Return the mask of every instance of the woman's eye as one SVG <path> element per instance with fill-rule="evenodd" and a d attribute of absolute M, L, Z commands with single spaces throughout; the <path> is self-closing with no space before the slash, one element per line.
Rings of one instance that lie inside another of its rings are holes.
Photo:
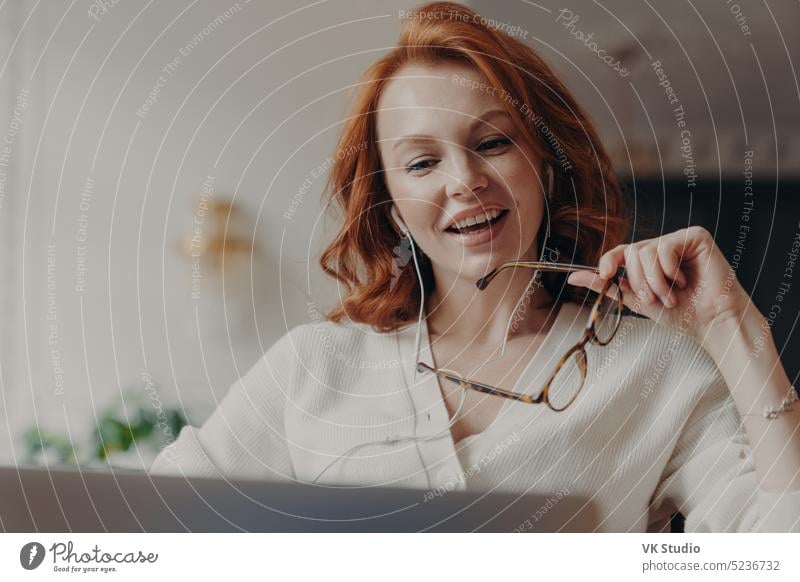
<path fill-rule="evenodd" d="M 406 167 L 406 173 L 419 172 L 428 169 L 435 163 L 435 160 L 429 159 L 418 161 Z"/>
<path fill-rule="evenodd" d="M 485 151 L 495 149 L 508 145 L 511 145 L 511 140 L 507 138 L 492 138 L 481 143 L 478 147 L 478 151 Z"/>

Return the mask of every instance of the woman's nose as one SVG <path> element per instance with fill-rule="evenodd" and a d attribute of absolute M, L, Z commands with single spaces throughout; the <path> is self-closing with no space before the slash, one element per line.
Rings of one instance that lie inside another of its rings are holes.
<path fill-rule="evenodd" d="M 449 169 L 446 190 L 447 196 L 452 197 L 458 196 L 462 197 L 477 193 L 485 189 L 489 182 L 488 173 L 488 164 L 478 155 L 473 152 L 465 151 L 454 157 Z"/>

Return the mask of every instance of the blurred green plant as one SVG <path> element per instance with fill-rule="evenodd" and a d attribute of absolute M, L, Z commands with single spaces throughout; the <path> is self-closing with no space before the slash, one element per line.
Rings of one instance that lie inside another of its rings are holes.
<path fill-rule="evenodd" d="M 26 453 L 26 461 L 30 464 L 39 464 L 40 459 L 45 459 L 59 463 L 66 464 L 78 464 L 78 457 L 77 452 L 69 440 L 61 436 L 45 433 L 36 427 L 32 427 L 23 434 L 23 441 Z"/>
<path fill-rule="evenodd" d="M 187 423 L 183 414 L 177 409 L 164 410 L 163 418 L 159 418 L 154 409 L 147 409 L 139 408 L 134 418 L 129 422 L 109 412 L 99 419 L 98 426 L 93 433 L 94 449 L 94 459 L 104 460 L 114 452 L 127 452 L 134 443 L 161 442 L 161 434 L 177 435 L 182 427 Z M 156 428 L 161 428 L 162 432 L 158 432 Z"/>
<path fill-rule="evenodd" d="M 67 437 L 34 426 L 27 430 L 22 437 L 27 463 L 32 464 L 87 464 L 109 461 L 114 455 L 127 453 L 135 446 L 156 451 L 173 441 L 188 421 L 180 409 L 163 407 L 148 376 L 144 390 L 150 395 L 146 400 L 141 389 L 127 390 L 124 394 L 122 400 L 100 415 L 87 443 L 83 446 L 77 445 Z"/>

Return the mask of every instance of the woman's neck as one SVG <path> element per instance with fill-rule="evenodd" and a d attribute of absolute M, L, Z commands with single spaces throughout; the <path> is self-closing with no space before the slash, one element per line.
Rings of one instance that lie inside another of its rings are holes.
<path fill-rule="evenodd" d="M 534 272 L 528 269 L 508 269 L 483 291 L 477 289 L 474 281 L 458 276 L 450 278 L 437 276 L 435 289 L 427 303 L 428 327 L 431 339 L 445 335 L 452 338 L 475 344 L 494 345 L 502 343 L 506 336 L 507 328 L 509 339 L 518 335 L 532 335 L 541 332 L 552 312 L 553 300 L 546 288 L 533 278 Z"/>

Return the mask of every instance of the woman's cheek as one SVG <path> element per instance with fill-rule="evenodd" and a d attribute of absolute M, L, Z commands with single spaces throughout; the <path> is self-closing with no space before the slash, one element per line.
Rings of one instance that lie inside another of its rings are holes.
<path fill-rule="evenodd" d="M 436 228 L 439 223 L 440 217 L 438 206 L 431 201 L 420 197 L 415 193 L 407 191 L 398 197 L 400 198 L 396 205 L 415 238 L 421 242 L 425 240 L 431 241 L 435 240 Z"/>

